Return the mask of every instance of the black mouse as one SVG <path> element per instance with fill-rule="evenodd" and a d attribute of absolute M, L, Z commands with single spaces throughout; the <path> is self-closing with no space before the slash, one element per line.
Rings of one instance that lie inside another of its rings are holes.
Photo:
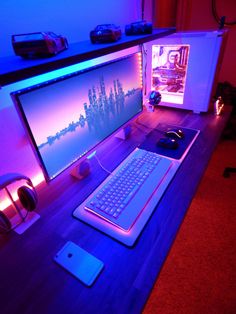
<path fill-rule="evenodd" d="M 178 146 L 178 142 L 174 138 L 170 138 L 166 137 L 167 138 L 160 138 L 156 145 L 162 147 L 169 149 L 177 149 L 179 145 Z"/>
<path fill-rule="evenodd" d="M 171 138 L 178 139 L 184 138 L 184 134 L 182 130 L 180 129 L 169 129 L 171 130 L 167 130 L 165 133 L 166 136 Z"/>

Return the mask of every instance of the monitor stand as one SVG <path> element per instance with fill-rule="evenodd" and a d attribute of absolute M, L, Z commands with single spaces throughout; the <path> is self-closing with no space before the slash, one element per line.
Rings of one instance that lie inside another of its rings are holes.
<path fill-rule="evenodd" d="M 40 218 L 40 215 L 38 214 L 34 211 L 30 212 L 28 212 L 27 216 L 24 221 L 21 221 L 18 226 L 16 221 L 17 219 L 17 217 L 13 217 L 11 220 L 13 228 L 14 231 L 18 234 L 22 234 L 34 223 Z M 15 228 L 14 225 L 17 225 Z"/>
<path fill-rule="evenodd" d="M 4 213 L 2 210 L 3 219 L 5 216 L 5 224 L 7 229 L 6 232 L 14 231 L 19 234 L 21 234 L 25 232 L 30 226 L 40 218 L 40 215 L 33 210 L 29 211 L 24 208 L 20 208 L 17 203 L 18 202 L 14 201 L 10 193 L 8 193 L 9 197 L 10 197 L 11 203 L 7 205 L 5 209 L 4 208 Z"/>

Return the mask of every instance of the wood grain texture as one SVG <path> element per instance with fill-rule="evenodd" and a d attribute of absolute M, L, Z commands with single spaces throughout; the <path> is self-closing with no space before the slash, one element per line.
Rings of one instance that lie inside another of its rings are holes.
<path fill-rule="evenodd" d="M 145 133 L 160 122 L 198 129 L 202 131 L 167 189 L 157 207 L 134 246 L 130 249 L 82 222 L 73 218 L 72 213 L 75 207 L 86 198 L 107 175 L 99 166 L 94 158 L 91 164 L 92 174 L 79 182 L 69 175 L 69 170 L 48 184 L 43 184 L 38 188 L 39 202 L 37 210 L 41 217 L 38 221 L 21 236 L 13 233 L 0 237 L 0 301 L 0 314 L 32 313 L 140 313 L 149 295 L 172 244 L 205 170 L 208 162 L 217 143 L 230 114 L 230 109 L 226 109 L 223 116 L 216 116 L 211 113 L 198 115 L 191 112 L 165 108 L 158 108 L 153 114 L 145 113 L 139 118 L 139 122 L 148 125 L 149 128 L 133 123 L 132 135 L 126 142 L 114 137 L 98 149 L 97 153 L 104 166 L 111 170 L 145 138 Z M 57 252 L 67 241 L 72 241 L 103 261 L 105 266 L 102 272 L 92 287 L 86 287 L 54 262 L 53 258 Z"/>

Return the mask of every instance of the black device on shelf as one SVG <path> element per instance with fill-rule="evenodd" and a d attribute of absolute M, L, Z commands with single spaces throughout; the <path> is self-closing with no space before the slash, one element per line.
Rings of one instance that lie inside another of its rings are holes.
<path fill-rule="evenodd" d="M 90 32 L 90 39 L 92 43 L 106 43 L 118 41 L 121 37 L 121 29 L 120 27 L 113 24 L 103 24 L 95 27 L 95 29 Z"/>
<path fill-rule="evenodd" d="M 144 20 L 140 21 L 134 22 L 125 26 L 125 34 L 128 35 L 137 35 L 148 34 L 152 34 L 153 29 L 152 24 L 151 22 L 147 22 Z"/>

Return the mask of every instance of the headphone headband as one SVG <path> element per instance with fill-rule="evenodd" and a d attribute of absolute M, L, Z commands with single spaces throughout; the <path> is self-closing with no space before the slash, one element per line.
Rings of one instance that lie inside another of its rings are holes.
<path fill-rule="evenodd" d="M 0 176 L 0 189 L 2 189 L 9 184 L 13 183 L 14 181 L 21 180 L 26 180 L 33 188 L 33 184 L 30 178 L 21 174 L 17 173 L 10 173 Z"/>

